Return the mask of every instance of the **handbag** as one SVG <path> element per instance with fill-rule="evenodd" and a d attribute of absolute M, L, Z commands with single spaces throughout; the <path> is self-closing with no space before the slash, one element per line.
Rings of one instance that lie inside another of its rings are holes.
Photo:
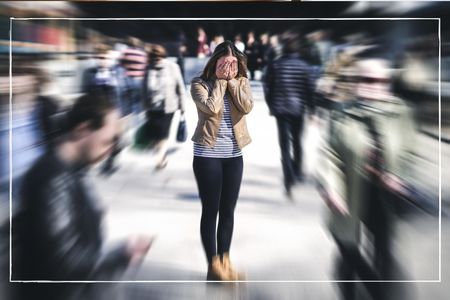
<path fill-rule="evenodd" d="M 178 123 L 177 135 L 176 140 L 177 138 L 177 142 L 185 142 L 187 139 L 187 130 L 185 117 L 184 113 L 181 113 L 179 124 Z"/>

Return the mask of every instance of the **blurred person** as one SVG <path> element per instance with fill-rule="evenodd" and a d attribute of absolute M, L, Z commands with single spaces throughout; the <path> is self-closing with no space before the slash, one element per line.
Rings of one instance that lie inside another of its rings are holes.
<path fill-rule="evenodd" d="M 260 50 L 259 42 L 257 41 L 255 37 L 255 33 L 251 30 L 248 34 L 247 40 L 245 48 L 245 53 L 248 59 L 248 69 L 250 73 L 250 79 L 253 80 L 255 79 L 255 71 L 259 68 L 258 61 L 260 54 L 259 52 Z"/>
<path fill-rule="evenodd" d="M 167 53 L 165 48 L 160 45 L 151 45 L 149 54 L 150 62 L 145 78 L 144 93 L 144 101 L 147 117 L 146 129 L 150 140 L 155 146 L 157 152 L 156 169 L 159 170 L 165 168 L 168 162 L 167 154 L 169 133 L 174 114 L 178 109 L 183 116 L 185 109 L 185 87 L 179 66 L 175 63 L 167 59 Z"/>
<path fill-rule="evenodd" d="M 178 49 L 177 61 L 176 62 L 180 69 L 180 70 L 182 77 L 184 83 L 185 81 L 185 56 L 187 52 L 187 48 L 185 44 L 181 44 Z"/>
<path fill-rule="evenodd" d="M 258 64 L 260 69 L 263 71 L 267 64 L 267 54 L 270 47 L 270 40 L 269 35 L 268 33 L 264 33 L 260 35 L 259 49 Z"/>
<path fill-rule="evenodd" d="M 374 41 L 370 34 L 361 30 L 360 32 L 356 32 L 350 33 L 346 35 L 338 37 L 333 45 L 329 54 L 329 57 L 332 58 L 338 53 L 343 51 L 355 49 L 359 47 L 369 46 L 374 45 Z"/>
<path fill-rule="evenodd" d="M 274 34 L 270 36 L 269 41 L 269 47 L 264 55 L 267 65 L 271 64 L 274 60 L 278 59 L 282 54 L 282 46 L 279 41 L 279 36 L 276 34 Z"/>
<path fill-rule="evenodd" d="M 146 236 L 133 236 L 113 249 L 105 249 L 101 229 L 101 222 L 103 211 L 89 185 L 86 175 L 88 168 L 104 159 L 112 151 L 116 137 L 119 133 L 119 113 L 114 104 L 107 95 L 90 93 L 78 98 L 72 108 L 66 114 L 66 130 L 60 144 L 51 151 L 46 152 L 32 167 L 25 176 L 20 196 L 22 208 L 12 222 L 13 242 L 13 265 L 12 278 L 16 280 L 53 280 L 60 281 L 113 279 L 128 266 L 139 264 L 145 256 L 151 244 L 151 239 Z M 19 299 L 86 299 L 85 291 L 80 291 L 78 285 L 21 285 L 18 293 Z"/>
<path fill-rule="evenodd" d="M 210 51 L 212 54 L 215 50 L 216 46 L 224 42 L 224 38 L 223 35 L 215 35 L 213 38 L 213 39 L 210 44 Z"/>
<path fill-rule="evenodd" d="M 237 34 L 235 37 L 234 44 L 237 49 L 242 52 L 245 53 L 245 44 L 243 43 L 241 34 Z"/>
<path fill-rule="evenodd" d="M 209 47 L 208 44 L 208 38 L 206 33 L 202 27 L 199 27 L 197 31 L 197 40 L 198 44 L 197 49 L 197 57 L 199 58 L 203 58 L 209 55 L 210 53 Z"/>
<path fill-rule="evenodd" d="M 34 86 L 36 95 L 34 100 L 35 102 L 33 112 L 33 120 L 32 122 L 36 124 L 36 134 L 40 137 L 39 145 L 43 147 L 43 151 L 47 151 L 54 147 L 57 142 L 58 135 L 60 134 L 59 122 L 60 112 L 60 107 L 56 98 L 46 93 L 47 86 L 51 81 L 49 74 L 39 68 L 31 68 L 30 73 L 35 77 Z"/>
<path fill-rule="evenodd" d="M 226 41 L 217 47 L 211 58 L 206 65 L 201 76 L 192 80 L 191 87 L 191 94 L 197 109 L 199 120 L 193 137 L 194 145 L 194 151 L 193 168 L 202 204 L 201 231 L 201 237 L 209 266 L 207 280 L 242 280 L 245 276 L 235 271 L 230 262 L 229 254 L 234 224 L 234 212 L 242 179 L 243 167 L 242 148 L 252 141 L 247 130 L 245 115 L 249 113 L 253 107 L 253 102 L 247 72 L 245 54 L 238 50 L 231 41 Z M 219 214 L 219 222 L 216 226 L 217 214 Z"/>
<path fill-rule="evenodd" d="M 326 159 L 319 176 L 319 190 L 330 209 L 329 228 L 341 254 L 336 263 L 336 280 L 389 280 L 396 279 L 395 264 L 391 251 L 393 227 L 393 206 L 398 199 L 394 199 L 406 193 L 405 182 L 410 176 L 410 167 L 414 128 L 410 109 L 402 100 L 392 95 L 389 88 L 390 78 L 389 64 L 385 59 L 364 59 L 355 63 L 354 74 L 354 97 L 334 97 L 333 101 L 344 104 L 334 106 L 331 114 L 329 132 L 326 146 L 324 151 Z M 374 299 L 390 299 L 391 291 L 377 283 L 366 282 L 365 286 Z M 340 283 L 342 299 L 356 299 L 355 282 Z M 373 245 L 372 255 L 363 255 L 363 228 L 367 228 L 365 236 Z"/>
<path fill-rule="evenodd" d="M 123 50 L 121 60 L 121 65 L 125 70 L 126 79 L 128 91 L 125 102 L 129 106 L 126 108 L 130 110 L 134 116 L 133 119 L 134 126 L 138 126 L 138 115 L 141 111 L 143 98 L 143 82 L 146 71 L 148 58 L 146 53 L 143 48 L 142 42 L 138 38 L 132 37 L 128 37 L 128 46 Z"/>
<path fill-rule="evenodd" d="M 23 176 L 33 163 L 46 151 L 52 149 L 56 142 L 58 134 L 58 128 L 56 125 L 57 116 L 59 112 L 59 104 L 56 97 L 48 93 L 48 84 L 51 82 L 49 74 L 39 67 L 33 65 L 29 60 L 31 58 L 24 58 L 24 61 L 19 61 L 15 64 L 12 89 L 13 93 L 11 129 L 12 135 L 11 153 L 12 161 L 12 178 L 14 182 L 12 189 L 12 198 L 16 200 L 17 193 L 20 189 Z M 4 95 L 2 102 L 1 136 L 0 137 L 1 147 L 0 152 L 3 162 L 7 162 L 10 153 L 9 144 L 9 96 Z M 9 163 L 3 163 L 0 169 L 0 185 L 6 193 L 9 183 Z M 36 56 L 32 58 L 36 61 Z"/>
<path fill-rule="evenodd" d="M 415 127 L 412 109 L 407 105 L 405 101 L 393 95 L 391 91 L 392 75 L 391 65 L 388 60 L 376 57 L 364 58 L 357 63 L 359 78 L 357 89 L 357 95 L 365 110 L 367 118 L 367 129 L 373 146 L 368 153 L 369 161 L 365 167 L 371 180 L 368 203 L 367 226 L 373 235 L 374 251 L 374 262 L 377 269 L 384 278 L 390 279 L 395 275 L 394 262 L 391 251 L 395 209 L 404 198 L 410 198 L 409 191 L 409 184 L 412 179 L 412 167 L 414 163 L 414 147 Z"/>
<path fill-rule="evenodd" d="M 305 39 L 301 46 L 300 53 L 301 56 L 310 66 L 311 71 L 310 74 L 315 85 L 323 70 L 322 62 L 320 55 L 319 47 L 311 36 L 314 36 L 314 34 L 307 34 Z"/>
<path fill-rule="evenodd" d="M 181 29 L 178 35 L 178 46 L 177 59 L 176 61 L 180 69 L 183 80 L 184 83 L 185 81 L 185 54 L 186 56 L 188 50 L 187 47 L 186 35 L 185 34 Z"/>
<path fill-rule="evenodd" d="M 116 89 L 118 88 L 119 82 L 118 76 L 115 72 L 114 67 L 115 67 L 114 60 L 112 53 L 110 52 L 110 48 L 106 45 L 98 45 L 94 51 L 94 59 L 95 61 L 93 66 L 85 70 L 83 74 L 82 81 L 82 92 L 86 93 L 91 92 L 98 90 L 103 90 L 107 93 L 110 93 L 112 98 L 115 102 L 119 102 L 120 98 L 120 93 Z"/>
<path fill-rule="evenodd" d="M 320 66 L 325 66 L 330 59 L 333 54 L 333 50 L 334 44 L 330 38 L 330 32 L 327 30 L 319 30 L 310 34 L 309 36 L 311 40 L 314 44 L 316 48 L 317 49 Z"/>
<path fill-rule="evenodd" d="M 368 48 L 365 46 L 353 46 L 342 50 L 334 55 L 332 59 L 327 63 L 320 77 L 316 83 L 316 92 L 315 99 L 316 105 L 329 110 L 332 110 L 343 103 L 350 103 L 346 100 L 354 100 L 356 96 L 355 92 L 356 88 L 357 78 L 356 70 L 354 65 L 356 61 L 356 54 Z"/>
<path fill-rule="evenodd" d="M 275 117 L 277 122 L 279 143 L 281 152 L 281 158 L 284 177 L 284 186 L 287 197 L 292 198 L 291 189 L 296 183 L 304 180 L 302 156 L 302 145 L 301 141 L 302 137 L 305 111 L 306 113 L 307 107 L 310 115 L 314 114 L 313 89 L 313 85 L 309 66 L 298 54 L 300 46 L 300 38 L 298 34 L 291 31 L 287 31 L 282 35 L 283 55 L 268 66 L 264 78 L 265 99 L 270 110 L 270 114 Z"/>
<path fill-rule="evenodd" d="M 265 95 L 267 95 L 267 87 L 264 83 L 266 80 L 267 70 L 268 66 L 272 64 L 274 60 L 278 59 L 281 55 L 281 45 L 279 42 L 279 38 L 277 34 L 272 34 L 274 35 L 269 36 L 269 42 L 264 51 L 263 56 L 264 67 L 262 70 L 262 74 L 263 90 Z"/>
<path fill-rule="evenodd" d="M 95 66 L 89 68 L 84 72 L 82 82 L 82 91 L 86 93 L 100 91 L 109 94 L 116 106 L 121 112 L 121 116 L 124 118 L 133 112 L 132 111 L 131 106 L 126 103 L 130 100 L 128 91 L 128 81 L 125 74 L 125 69 L 121 66 L 115 63 L 114 54 L 107 45 L 100 45 L 95 50 Z M 111 154 L 102 166 L 100 172 L 104 175 L 112 175 L 118 168 L 115 163 L 115 159 L 122 150 L 123 146 L 119 140 L 117 140 L 114 149 Z"/>

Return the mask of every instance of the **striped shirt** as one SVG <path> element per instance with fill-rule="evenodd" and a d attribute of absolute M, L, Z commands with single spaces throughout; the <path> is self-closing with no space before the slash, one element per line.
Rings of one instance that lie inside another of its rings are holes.
<path fill-rule="evenodd" d="M 126 48 L 122 54 L 122 64 L 126 71 L 126 75 L 130 77 L 139 78 L 143 78 L 145 74 L 147 65 L 147 56 L 146 52 L 140 49 L 134 48 Z"/>
<path fill-rule="evenodd" d="M 227 96 L 224 96 L 223 107 L 223 114 L 220 125 L 215 146 L 211 148 L 205 145 L 198 143 L 194 143 L 194 156 L 216 158 L 230 158 L 235 157 L 242 156 L 242 152 L 237 143 L 234 134 L 233 127 L 231 118 L 230 107 L 229 101 Z"/>

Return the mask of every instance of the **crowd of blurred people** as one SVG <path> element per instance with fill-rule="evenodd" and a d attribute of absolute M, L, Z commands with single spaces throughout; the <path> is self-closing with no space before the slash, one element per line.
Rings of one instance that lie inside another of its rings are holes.
<path fill-rule="evenodd" d="M 185 85 L 179 65 L 167 59 L 167 53 L 163 45 L 147 44 L 131 36 L 124 46 L 100 41 L 95 46 L 91 55 L 91 63 L 82 71 L 79 94 L 70 104 L 62 105 L 56 95 L 48 96 L 44 91 L 49 78 L 44 70 L 30 63 L 18 61 L 15 68 L 14 83 L 24 77 L 23 90 L 17 84 L 13 87 L 15 100 L 13 110 L 15 128 L 21 128 L 17 122 L 22 114 L 26 115 L 28 126 L 19 131 L 15 129 L 14 146 L 23 148 L 14 154 L 13 166 L 24 165 L 19 172 L 14 172 L 13 207 L 13 259 L 12 280 L 112 280 L 125 271 L 128 266 L 139 265 L 149 249 L 152 239 L 149 235 L 133 236 L 113 249 L 105 249 L 102 225 L 104 210 L 91 185 L 87 176 L 88 171 L 99 164 L 100 175 L 110 176 L 120 167 L 115 159 L 124 147 L 134 147 L 143 150 L 155 150 L 155 170 L 162 170 L 168 164 L 167 141 L 174 113 L 179 110 L 184 113 Z M 86 298 L 87 288 L 60 286 L 31 285 L 12 291 L 20 300 L 35 296 L 41 299 L 75 299 Z M 2 186 L 7 184 L 6 178 L 2 178 Z"/>
<path fill-rule="evenodd" d="M 254 30 L 249 30 L 244 40 L 242 33 L 236 33 L 233 37 L 229 37 L 233 42 L 237 49 L 247 56 L 247 65 L 249 73 L 249 77 L 252 81 L 256 79 L 256 71 L 263 72 L 268 63 L 276 58 L 280 55 L 280 46 L 278 42 L 278 34 L 275 33 L 271 35 L 267 32 L 256 34 Z M 209 56 L 214 52 L 216 46 L 226 40 L 223 34 L 215 34 L 208 45 L 208 36 L 203 28 L 199 27 L 198 30 L 198 38 L 197 57 L 201 58 Z"/>
<path fill-rule="evenodd" d="M 276 120 L 285 194 L 292 200 L 292 189 L 310 180 L 304 170 L 303 132 L 306 124 L 321 126 L 323 145 L 317 149 L 319 155 L 317 173 L 311 176 L 329 209 L 330 232 L 341 255 L 336 262 L 336 280 L 385 280 L 398 278 L 391 251 L 395 216 L 399 206 L 409 203 L 422 207 L 411 180 L 415 150 L 414 136 L 416 128 L 413 107 L 392 92 L 395 72 L 392 61 L 386 59 L 383 47 L 364 34 L 347 35 L 341 42 L 332 40 L 330 30 L 319 30 L 305 35 L 293 29 L 278 34 L 248 32 L 245 41 L 240 33 L 234 36 L 233 46 L 246 55 L 249 80 L 256 80 L 259 70 L 267 107 Z M 41 148 L 29 170 L 17 180 L 15 194 L 21 204 L 12 226 L 17 226 L 17 251 L 20 263 L 14 264 L 13 277 L 21 279 L 76 280 L 103 278 L 114 270 L 140 262 L 151 246 L 151 238 L 147 236 L 134 237 L 110 252 L 101 253 L 102 237 L 100 228 L 102 213 L 85 182 L 85 169 L 101 161 L 100 173 L 108 177 L 118 169 L 117 156 L 126 146 L 155 150 L 155 170 L 162 170 L 168 165 L 168 134 L 176 112 L 184 114 L 186 93 L 184 70 L 185 45 L 180 45 L 177 63 L 169 59 L 167 51 L 163 46 L 144 42 L 132 36 L 125 45 L 98 43 L 92 54 L 93 64 L 83 71 L 80 97 L 68 108 L 58 106 L 58 101 L 41 93 L 47 79 L 43 70 L 23 68 L 24 74 L 31 74 L 34 134 Z M 197 58 L 209 57 L 226 38 L 218 33 L 209 43 L 205 30 L 199 26 L 197 40 Z M 365 285 L 374 299 L 388 299 L 387 291 L 373 282 Z M 355 299 L 355 283 L 348 282 L 340 284 L 343 299 Z M 368 258 L 361 250 L 364 239 L 370 239 L 374 253 Z"/>
<path fill-rule="evenodd" d="M 136 143 L 139 148 L 154 149 L 156 154 L 155 169 L 163 169 L 167 164 L 167 140 L 174 113 L 179 110 L 184 114 L 185 86 L 180 65 L 167 59 L 167 51 L 162 45 L 152 44 L 146 44 L 134 37 L 129 37 L 127 46 L 118 55 L 112 45 L 99 44 L 95 50 L 95 65 L 84 72 L 82 82 L 82 92 L 87 93 L 100 90 L 111 96 L 120 110 L 124 131 L 131 131 L 132 139 L 138 129 Z M 118 169 L 113 160 L 126 145 L 130 143 L 130 137 L 127 141 L 117 140 L 114 150 L 106 161 L 101 171 L 104 175 L 109 175 Z"/>
<path fill-rule="evenodd" d="M 427 211 L 427 207 L 413 181 L 417 150 L 415 139 L 417 127 L 412 104 L 394 94 L 393 89 L 397 70 L 393 66 L 394 62 L 388 59 L 382 45 L 363 35 L 350 36 L 344 44 L 333 43 L 329 38 L 329 32 L 322 30 L 303 36 L 293 31 L 287 31 L 280 35 L 281 55 L 267 66 L 263 78 L 265 98 L 271 114 L 276 118 L 277 123 L 285 190 L 288 197 L 292 198 L 291 189 L 305 180 L 302 165 L 302 133 L 305 114 L 309 116 L 309 126 L 320 126 L 322 141 L 314 174 L 310 174 L 329 209 L 329 229 L 339 251 L 336 261 L 335 280 L 358 280 L 377 281 L 397 279 L 401 276 L 392 252 L 396 217 L 408 204 Z M 364 282 L 366 289 L 373 299 L 391 299 L 391 291 L 375 282 Z M 342 281 L 340 288 L 342 299 L 357 299 L 356 283 Z"/>

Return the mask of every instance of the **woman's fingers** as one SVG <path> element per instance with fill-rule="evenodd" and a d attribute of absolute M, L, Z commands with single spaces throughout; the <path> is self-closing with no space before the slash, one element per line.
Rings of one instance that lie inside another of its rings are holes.
<path fill-rule="evenodd" d="M 227 68 L 226 65 L 226 60 L 219 62 L 218 63 L 216 67 L 216 76 L 221 79 L 225 77 L 225 72 Z"/>
<path fill-rule="evenodd" d="M 222 61 L 218 62 L 216 69 L 216 75 L 218 78 L 231 79 L 236 77 L 238 72 L 237 59 L 236 57 L 227 57 Z"/>
<path fill-rule="evenodd" d="M 231 57 L 228 57 L 224 60 L 229 62 L 230 62 L 230 63 L 238 61 L 237 60 L 237 58 L 233 56 L 229 56 Z"/>
<path fill-rule="evenodd" d="M 238 70 L 237 63 L 238 62 L 233 62 L 230 67 L 230 70 L 229 79 L 235 78 L 237 75 Z"/>
<path fill-rule="evenodd" d="M 226 70 L 229 68 L 230 64 L 230 63 L 226 61 L 223 65 L 223 69 Z"/>

